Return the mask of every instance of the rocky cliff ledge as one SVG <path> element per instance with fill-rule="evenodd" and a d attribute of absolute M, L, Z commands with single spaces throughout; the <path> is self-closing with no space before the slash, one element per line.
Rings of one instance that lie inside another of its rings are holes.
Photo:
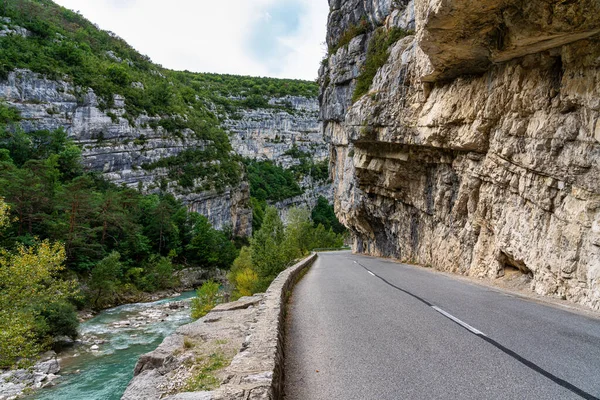
<path fill-rule="evenodd" d="M 322 114 L 326 133 L 331 139 L 331 164 L 334 183 L 336 212 L 354 235 L 354 251 L 395 258 L 476 277 L 498 278 L 519 273 L 537 293 L 557 296 L 600 310 L 600 103 L 600 5 L 597 1 L 437 0 L 331 0 L 327 42 L 331 52 L 320 71 Z M 370 79 L 364 75 L 375 64 L 377 73 Z"/>
<path fill-rule="evenodd" d="M 299 162 L 287 153 L 294 145 L 301 151 L 310 153 L 315 161 L 321 161 L 328 158 L 328 143 L 323 139 L 322 126 L 319 120 L 319 104 L 317 98 L 308 98 L 296 96 L 288 96 L 278 99 L 272 99 L 268 102 L 272 105 L 279 105 L 286 104 L 290 110 L 272 109 L 241 109 L 236 119 L 226 119 L 224 126 L 230 133 L 230 140 L 235 151 L 244 157 L 257 160 L 270 160 L 285 168 L 289 168 Z"/>

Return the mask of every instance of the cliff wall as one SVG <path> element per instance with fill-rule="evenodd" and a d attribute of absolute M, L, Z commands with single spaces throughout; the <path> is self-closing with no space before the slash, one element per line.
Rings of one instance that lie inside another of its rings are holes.
<path fill-rule="evenodd" d="M 532 0 L 528 2 L 491 0 L 479 1 L 434 0 L 397 1 L 387 0 L 331 0 L 327 42 L 331 51 L 320 72 L 322 115 L 325 133 L 331 140 L 331 163 L 337 216 L 351 229 L 354 239 L 354 251 L 399 259 L 472 276 L 495 278 L 517 273 L 537 293 L 558 296 L 600 310 L 600 80 L 600 3 L 590 0 L 573 2 Z M 399 39 L 387 46 L 388 58 L 378 69 L 364 96 L 356 89 L 376 54 L 377 41 L 400 31 Z"/>
<path fill-rule="evenodd" d="M 240 110 L 239 114 L 236 119 L 230 118 L 224 121 L 224 127 L 228 130 L 231 143 L 234 150 L 243 157 L 260 161 L 267 160 L 287 169 L 299 164 L 301 161 L 288 153 L 292 149 L 309 154 L 314 162 L 319 162 L 329 159 L 329 143 L 328 138 L 324 136 L 319 114 L 319 99 L 294 96 L 288 96 L 278 99 L 273 98 L 268 102 L 272 105 L 288 104 L 290 111 L 271 109 Z M 311 210 L 315 206 L 319 197 L 323 196 L 331 203 L 333 199 L 333 189 L 330 182 L 313 179 L 310 175 L 306 175 L 297 183 L 305 191 L 300 195 L 277 202 L 273 205 L 280 211 L 281 216 L 285 220 L 288 210 L 293 207 L 305 207 Z"/>
<path fill-rule="evenodd" d="M 52 80 L 27 70 L 17 70 L 9 73 L 7 81 L 0 81 L 0 99 L 20 111 L 22 117 L 21 126 L 25 131 L 64 128 L 68 134 L 82 149 L 82 159 L 86 169 L 100 172 L 113 183 L 138 188 L 150 194 L 164 188 L 186 203 L 190 209 L 206 216 L 217 229 L 230 224 L 237 235 L 247 236 L 251 235 L 252 214 L 249 204 L 250 192 L 246 181 L 235 187 L 227 187 L 223 191 L 184 189 L 171 179 L 166 168 L 144 168 L 165 158 L 176 156 L 186 149 L 202 149 L 211 145 L 211 141 L 199 140 L 192 130 L 186 129 L 174 136 L 159 125 L 160 117 L 150 117 L 143 114 L 131 122 L 127 118 L 124 99 L 116 94 L 113 108 L 101 110 L 96 94 L 91 89 L 84 93 L 67 80 Z M 295 146 L 301 151 L 310 153 L 316 162 L 328 158 L 328 145 L 323 139 L 316 98 L 289 96 L 282 98 L 274 98 L 269 101 L 275 105 L 284 102 L 290 110 L 272 108 L 260 109 L 240 109 L 237 118 L 224 119 L 223 127 L 228 130 L 233 150 L 244 157 L 275 162 L 287 169 L 299 161 L 284 153 Z M 302 184 L 305 194 L 280 205 L 282 211 L 292 206 L 314 206 L 319 194 L 326 193 L 331 200 L 331 184 L 311 181 Z"/>
<path fill-rule="evenodd" d="M 99 108 L 98 100 L 92 89 L 82 95 L 69 81 L 53 80 L 27 70 L 17 70 L 9 73 L 7 81 L 0 81 L 0 99 L 19 110 L 22 118 L 21 127 L 26 131 L 64 128 L 68 134 L 82 149 L 82 161 L 86 169 L 100 172 L 111 182 L 141 189 L 146 192 L 156 192 L 165 181 L 168 191 L 184 201 L 191 209 L 207 216 L 216 228 L 231 225 L 239 236 L 251 235 L 251 211 L 249 207 L 249 192 L 247 183 L 243 182 L 236 188 L 228 188 L 222 193 L 212 191 L 197 193 L 178 188 L 176 182 L 169 182 L 166 169 L 158 168 L 149 170 L 142 168 L 163 158 L 177 155 L 187 148 L 203 148 L 212 144 L 208 141 L 197 140 L 195 133 L 187 128 L 180 137 L 167 133 L 163 128 L 151 123 L 160 121 L 160 118 L 142 115 L 131 122 L 125 118 L 125 100 L 116 94 L 113 108 L 105 110 Z M 220 207 L 210 207 L 217 203 Z"/>

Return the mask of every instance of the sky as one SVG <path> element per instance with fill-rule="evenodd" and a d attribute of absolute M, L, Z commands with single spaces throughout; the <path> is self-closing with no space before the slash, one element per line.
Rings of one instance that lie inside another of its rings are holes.
<path fill-rule="evenodd" d="M 326 52 L 324 43 L 325 39 L 328 4 L 326 0 L 54 0 L 60 5 L 79 12 L 102 29 L 114 32 L 137 50 L 165 68 L 198 72 L 207 72 L 313 80 L 317 77 L 319 64 Z"/>

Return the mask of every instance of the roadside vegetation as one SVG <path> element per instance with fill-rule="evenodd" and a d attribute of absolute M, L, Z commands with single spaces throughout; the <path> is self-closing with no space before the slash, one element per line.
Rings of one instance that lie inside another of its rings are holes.
<path fill-rule="evenodd" d="M 318 248 L 339 248 L 343 246 L 347 230 L 339 222 L 333 213 L 333 207 L 321 196 L 312 213 L 306 208 L 292 208 L 288 212 L 286 225 L 282 221 L 276 208 L 267 206 L 260 229 L 254 233 L 248 246 L 242 247 L 237 258 L 233 262 L 227 278 L 232 287 L 231 300 L 236 300 L 244 296 L 250 296 L 255 293 L 264 292 L 279 273 L 303 257 L 307 256 L 311 250 Z M 192 318 L 197 319 L 207 314 L 211 309 L 222 301 L 224 296 L 224 290 L 219 284 L 209 280 L 202 287 L 197 290 L 197 295 L 192 302 Z"/>
<path fill-rule="evenodd" d="M 242 248 L 239 255 L 233 263 L 228 278 L 235 288 L 233 294 L 233 299 L 265 291 L 273 280 L 279 273 L 299 259 L 307 255 L 313 248 L 325 248 L 342 247 L 345 235 L 336 233 L 331 229 L 327 229 L 321 224 L 316 225 L 311 219 L 309 210 L 301 208 L 293 208 L 288 211 L 287 224 L 283 224 L 276 209 L 272 207 L 267 207 L 261 228 L 254 234 L 250 241 L 250 246 Z"/>

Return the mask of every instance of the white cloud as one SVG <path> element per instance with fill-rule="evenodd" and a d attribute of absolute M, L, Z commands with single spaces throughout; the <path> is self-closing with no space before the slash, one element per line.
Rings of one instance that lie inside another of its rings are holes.
<path fill-rule="evenodd" d="M 153 61 L 171 69 L 262 76 L 272 76 L 315 80 L 323 51 L 321 44 L 324 40 L 328 6 L 326 0 L 226 0 L 222 1 L 194 0 L 54 0 L 65 7 L 79 11 L 88 19 L 103 29 L 113 31 L 142 53 L 151 57 Z M 261 24 L 277 23 L 278 14 L 271 11 L 276 7 L 280 13 L 287 5 L 298 14 L 298 24 L 281 23 L 283 27 L 297 27 L 290 32 L 280 31 L 273 41 L 281 51 L 275 60 L 271 57 L 258 57 L 254 49 L 261 43 L 248 43 L 249 37 L 259 41 Z"/>

